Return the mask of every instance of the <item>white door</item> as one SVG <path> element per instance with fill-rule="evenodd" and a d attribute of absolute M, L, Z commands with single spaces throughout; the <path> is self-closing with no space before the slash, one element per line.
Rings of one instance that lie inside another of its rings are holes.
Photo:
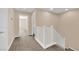
<path fill-rule="evenodd" d="M 19 18 L 19 33 L 21 37 L 23 35 L 24 36 L 28 34 L 28 16 L 26 16 L 20 15 Z"/>
<path fill-rule="evenodd" d="M 7 33 L 8 27 L 7 29 L 8 23 L 7 25 L 8 17 L 8 9 L 6 8 L 0 8 L 0 50 L 5 50 L 7 47 L 8 42 L 7 41 L 7 36 L 8 38 Z"/>

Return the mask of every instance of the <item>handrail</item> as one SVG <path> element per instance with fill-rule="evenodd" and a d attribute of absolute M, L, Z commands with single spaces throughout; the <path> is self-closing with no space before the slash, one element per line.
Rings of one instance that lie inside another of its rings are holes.
<path fill-rule="evenodd" d="M 40 42 L 41 42 L 40 44 L 42 44 L 43 48 L 46 48 L 50 46 L 53 45 L 54 42 L 56 41 L 60 45 L 63 47 L 64 46 L 64 41 L 65 39 L 55 30 L 53 26 L 42 26 L 41 28 L 40 26 L 36 27 L 36 34 L 35 34 Z M 54 35 L 56 35 L 55 38 Z M 59 38 L 60 40 L 58 40 Z M 54 41 L 54 40 L 56 40 Z M 63 39 L 64 39 L 64 40 Z M 63 40 L 63 41 L 62 41 Z M 63 45 L 62 45 L 63 44 Z"/>

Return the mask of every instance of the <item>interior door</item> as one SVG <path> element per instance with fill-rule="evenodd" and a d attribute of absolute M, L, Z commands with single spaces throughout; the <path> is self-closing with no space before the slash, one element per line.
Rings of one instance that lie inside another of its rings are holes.
<path fill-rule="evenodd" d="M 8 9 L 6 8 L 0 8 L 0 50 L 5 50 L 7 46 L 7 23 L 8 15 L 7 17 L 8 13 Z"/>

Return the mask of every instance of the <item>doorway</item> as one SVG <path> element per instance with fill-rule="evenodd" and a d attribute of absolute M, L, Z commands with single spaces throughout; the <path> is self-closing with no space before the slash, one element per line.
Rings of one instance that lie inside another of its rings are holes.
<path fill-rule="evenodd" d="M 26 36 L 28 33 L 28 16 L 23 15 L 19 15 L 19 36 Z"/>

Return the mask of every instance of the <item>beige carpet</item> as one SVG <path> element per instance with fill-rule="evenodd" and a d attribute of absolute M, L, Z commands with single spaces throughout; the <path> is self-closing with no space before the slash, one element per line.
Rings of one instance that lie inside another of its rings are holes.
<path fill-rule="evenodd" d="M 16 38 L 12 44 L 9 50 L 10 51 L 63 51 L 65 50 L 60 47 L 56 45 L 50 47 L 46 49 L 43 49 L 35 40 L 32 36 L 30 36 L 26 35 L 28 36 L 23 36 L 20 38 Z"/>

